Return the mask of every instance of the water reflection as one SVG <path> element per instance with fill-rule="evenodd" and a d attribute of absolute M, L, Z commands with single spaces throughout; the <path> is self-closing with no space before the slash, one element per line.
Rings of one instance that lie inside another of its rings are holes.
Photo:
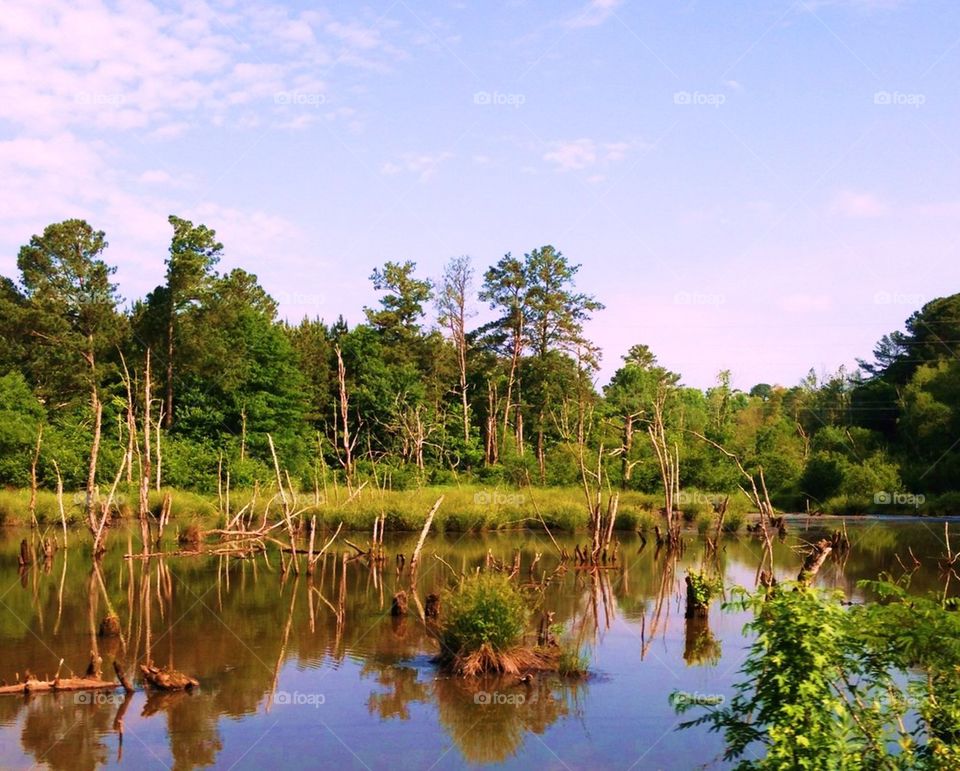
<path fill-rule="evenodd" d="M 352 718 L 336 728 L 338 737 L 361 756 L 394 726 L 414 726 L 425 756 L 452 745 L 469 764 L 524 763 L 540 743 L 528 741 L 570 721 L 588 720 L 592 695 L 609 687 L 595 681 L 570 683 L 547 677 L 468 683 L 438 676 L 430 661 L 436 645 L 415 610 L 402 619 L 389 616 L 390 599 L 399 588 L 410 589 L 407 574 L 398 575 L 392 557 L 384 570 L 374 570 L 347 554 L 325 553 L 311 575 L 281 574 L 277 554 L 244 558 L 208 555 L 175 559 L 124 559 L 136 550 L 133 534 L 117 533 L 99 568 L 78 546 L 20 568 L 17 558 L 22 533 L 8 532 L 0 545 L 0 678 L 12 684 L 29 672 L 42 677 L 59 671 L 83 674 L 92 658 L 109 674 L 116 659 L 128 673 L 144 661 L 173 667 L 201 680 L 200 692 L 124 696 L 119 690 L 109 698 L 82 700 L 75 694 L 0 697 L 0 739 L 6 765 L 38 763 L 57 769 L 160 762 L 180 769 L 237 761 L 250 749 L 231 728 L 236 723 L 251 726 L 269 712 L 270 724 L 299 728 L 308 718 L 275 704 L 277 694 L 291 683 L 320 690 Z M 453 573 L 432 552 L 458 571 L 471 571 L 492 557 L 509 565 L 520 549 L 522 584 L 543 586 L 542 611 L 563 628 L 563 636 L 605 660 L 608 649 L 618 670 L 658 672 L 665 702 L 678 668 L 732 670 L 718 664 L 742 651 L 741 623 L 726 623 L 715 602 L 707 618 L 683 619 L 683 577 L 687 568 L 712 571 L 729 583 L 752 585 L 761 546 L 752 538 L 725 539 L 717 553 L 708 555 L 693 539 L 679 561 L 623 536 L 620 566 L 593 572 L 561 567 L 551 545 L 536 534 L 488 534 L 434 539 L 425 550 L 416 588 L 420 600 L 446 587 Z M 851 552 L 824 565 L 818 581 L 857 596 L 856 581 L 900 568 L 897 555 L 913 554 L 930 564 L 914 574 L 913 591 L 942 588 L 934 557 L 942 554 L 942 525 L 871 522 L 850 528 Z M 794 523 L 786 540 L 773 544 L 778 578 L 794 578 L 802 558 L 797 545 L 819 537 L 825 525 L 806 530 Z M 412 552 L 414 537 L 387 538 L 387 555 Z M 119 620 L 119 635 L 99 636 L 101 621 L 112 612 Z M 284 738 L 293 750 L 307 752 L 310 732 Z M 609 736 L 607 761 L 621 756 L 621 737 Z M 273 749 L 270 736 L 257 746 L 266 753 Z M 623 699 L 622 709 L 638 711 L 638 703 Z"/>

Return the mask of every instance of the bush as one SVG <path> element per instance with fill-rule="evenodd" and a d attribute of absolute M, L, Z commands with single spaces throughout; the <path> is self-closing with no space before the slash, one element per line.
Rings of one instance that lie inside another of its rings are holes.
<path fill-rule="evenodd" d="M 448 592 L 444 602 L 445 613 L 441 639 L 444 649 L 450 654 L 467 654 L 478 650 L 485 645 L 500 653 L 519 644 L 529 619 L 529 611 L 525 600 L 516 586 L 504 576 L 497 574 L 481 574 L 464 580 L 455 590 Z"/>
<path fill-rule="evenodd" d="M 696 525 L 697 531 L 700 536 L 704 536 L 710 533 L 714 527 L 715 515 L 704 512 L 701 512 L 696 519 Z"/>
<path fill-rule="evenodd" d="M 736 533 L 743 527 L 746 517 L 745 513 L 735 510 L 732 511 L 728 510 L 724 518 L 723 528 L 723 532 L 728 533 Z"/>

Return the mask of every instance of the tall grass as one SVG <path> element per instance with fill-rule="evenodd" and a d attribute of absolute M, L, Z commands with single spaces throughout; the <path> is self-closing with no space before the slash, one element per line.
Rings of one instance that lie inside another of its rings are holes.
<path fill-rule="evenodd" d="M 457 486 L 428 486 L 404 490 L 381 490 L 369 484 L 358 491 L 329 485 L 325 491 L 285 491 L 289 505 L 307 521 L 315 515 L 319 524 L 335 528 L 341 521 L 347 531 L 372 531 L 374 520 L 384 515 L 386 531 L 420 531 L 432 504 L 443 494 L 444 502 L 432 524 L 437 532 L 457 532 L 518 529 L 541 530 L 544 523 L 554 533 L 573 533 L 588 528 L 588 509 L 582 489 L 574 487 L 520 488 L 472 484 Z M 222 497 L 169 488 L 149 492 L 149 510 L 154 517 L 159 516 L 166 494 L 171 496 L 171 523 L 182 527 L 194 522 L 205 528 L 222 527 L 228 519 L 226 490 Z M 616 526 L 617 530 L 650 532 L 661 520 L 662 496 L 626 490 L 621 495 Z M 258 488 L 229 491 L 229 518 L 246 507 L 245 517 L 257 527 L 265 517 L 273 523 L 282 515 L 282 501 L 275 485 Z M 29 526 L 29 490 L 0 490 L 0 524 Z M 135 484 L 128 488 L 121 484 L 114 499 L 113 512 L 115 517 L 135 517 L 139 507 L 139 494 Z M 41 525 L 59 523 L 60 517 L 55 493 L 38 490 L 37 518 Z M 81 492 L 64 494 L 65 510 L 69 525 L 83 524 L 85 516 L 85 495 Z M 727 519 L 737 521 L 733 497 Z"/>

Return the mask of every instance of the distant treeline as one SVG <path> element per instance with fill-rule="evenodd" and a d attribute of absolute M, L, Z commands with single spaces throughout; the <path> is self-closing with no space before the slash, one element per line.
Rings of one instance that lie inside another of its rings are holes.
<path fill-rule="evenodd" d="M 583 335 L 583 324 L 604 306 L 575 287 L 578 268 L 550 245 L 478 270 L 467 257 L 454 257 L 436 282 L 417 275 L 415 262 L 387 262 L 370 275 L 375 296 L 361 325 L 307 318 L 295 326 L 277 319 L 277 304 L 246 270 L 216 271 L 223 247 L 208 227 L 170 216 L 173 231 L 163 284 L 132 304 L 121 301 L 105 258 L 106 236 L 79 219 L 52 224 L 19 250 L 17 277 L 0 282 L 0 485 L 29 487 L 34 469 L 40 487 L 55 487 L 58 468 L 68 490 L 87 486 L 98 421 L 102 439 L 92 471 L 99 485 L 110 485 L 125 456 L 130 462 L 124 476 L 136 478 L 141 467 L 147 352 L 151 365 L 150 429 L 161 446 L 162 484 L 210 492 L 228 471 L 235 488 L 275 478 L 268 437 L 295 484 L 312 489 L 320 476 L 374 479 L 393 488 L 451 483 L 579 485 L 582 457 L 602 455 L 612 486 L 654 493 L 660 484 L 659 466 L 647 432 L 658 401 L 680 462 L 682 487 L 733 493 L 742 479 L 733 462 L 702 436 L 734 453 L 751 473 L 761 468 L 775 503 L 782 508 L 851 511 L 927 508 L 960 485 L 960 294 L 931 301 L 907 320 L 905 330 L 886 335 L 860 369 L 819 379 L 813 371 L 793 388 L 759 384 L 746 393 L 732 388 L 726 370 L 707 391 L 686 387 L 639 341 L 624 355 L 622 365 L 601 392 L 594 385 L 600 351 Z M 495 320 L 473 326 L 477 306 L 488 306 Z M 429 310 L 436 310 L 436 326 L 424 325 Z"/>

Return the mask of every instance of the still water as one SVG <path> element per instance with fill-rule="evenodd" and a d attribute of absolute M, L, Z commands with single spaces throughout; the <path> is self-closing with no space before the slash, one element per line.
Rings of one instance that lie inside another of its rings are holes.
<path fill-rule="evenodd" d="M 634 536 L 622 536 L 619 565 L 598 575 L 572 569 L 560 570 L 552 543 L 540 532 L 433 536 L 424 547 L 418 579 L 419 597 L 448 586 L 454 573 L 482 566 L 488 553 L 509 564 L 517 548 L 522 552 L 521 583 L 547 582 L 543 605 L 590 659 L 590 677 L 573 683 L 545 675 L 525 685 L 510 679 L 470 687 L 439 675 L 431 659 L 438 649 L 415 611 L 399 621 L 390 617 L 390 599 L 398 588 L 410 589 L 408 575 L 397 576 L 392 555 L 413 552 L 415 536 L 386 537 L 388 560 L 381 573 L 356 560 L 343 569 L 342 550 L 319 563 L 314 577 L 281 575 L 278 554 L 246 559 L 211 554 L 143 560 L 123 558 L 141 547 L 133 531 L 112 531 L 99 576 L 91 570 L 88 544 L 78 535 L 50 561 L 19 571 L 16 556 L 23 532 L 0 532 L 0 678 L 11 684 L 28 671 L 39 677 L 52 676 L 63 658 L 62 674 L 83 673 L 93 651 L 102 658 L 104 673 L 112 673 L 112 661 L 167 663 L 201 681 L 193 693 L 147 694 L 139 684 L 131 696 L 116 693 L 0 696 L 0 767 L 84 769 L 106 766 L 132 769 L 218 767 L 230 768 L 445 769 L 469 767 L 536 768 L 687 769 L 720 764 L 721 738 L 700 729 L 681 731 L 669 696 L 677 690 L 705 700 L 729 695 L 745 656 L 744 615 L 712 606 L 708 625 L 684 623 L 682 583 L 686 568 L 704 568 L 704 551 L 695 533 L 688 533 L 685 553 L 674 566 Z M 856 583 L 889 570 L 899 575 L 911 552 L 927 564 L 914 575 L 912 590 L 923 591 L 941 586 L 933 557 L 944 553 L 943 520 L 870 520 L 847 523 L 852 549 L 844 561 L 828 560 L 818 582 L 843 589 L 852 600 L 864 599 Z M 721 553 L 708 564 L 722 573 L 726 585 L 753 586 L 761 543 L 743 534 L 724 541 Z M 803 556 L 797 547 L 837 525 L 835 521 L 791 521 L 789 536 L 774 546 L 778 578 L 795 578 Z M 123 627 L 121 638 L 96 638 L 95 629 L 112 606 Z M 532 576 L 527 569 L 537 553 L 543 554 Z M 572 552 L 574 539 L 558 539 Z"/>

